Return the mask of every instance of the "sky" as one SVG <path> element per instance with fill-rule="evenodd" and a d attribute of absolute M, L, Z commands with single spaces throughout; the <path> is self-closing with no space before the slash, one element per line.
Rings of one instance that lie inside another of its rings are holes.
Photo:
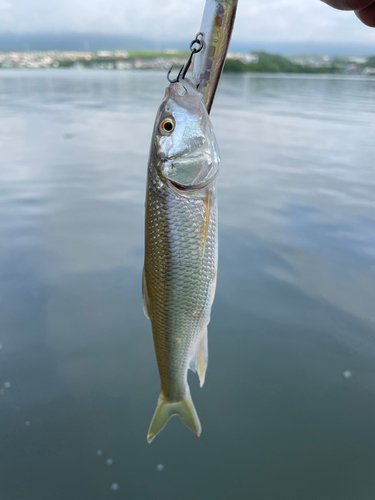
<path fill-rule="evenodd" d="M 27 33 L 55 32 L 98 33 L 132 35 L 157 41 L 163 38 L 181 40 L 189 37 L 198 31 L 204 7 L 205 0 L 0 0 L 0 32 Z M 233 35 L 233 41 L 275 41 L 292 42 L 296 41 L 348 43 L 375 43 L 375 29 L 364 26 L 353 13 L 334 10 L 319 0 L 239 0 L 236 23 Z"/>

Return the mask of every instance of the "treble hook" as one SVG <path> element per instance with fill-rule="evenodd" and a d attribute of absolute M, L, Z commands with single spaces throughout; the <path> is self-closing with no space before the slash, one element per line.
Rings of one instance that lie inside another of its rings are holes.
<path fill-rule="evenodd" d="M 169 77 L 174 65 L 172 65 L 167 74 L 167 80 L 171 83 L 175 83 L 179 82 L 181 78 L 184 79 L 189 69 L 192 62 L 192 59 L 194 55 L 202 50 L 204 46 L 204 42 L 203 40 L 204 34 L 201 32 L 199 32 L 189 46 L 191 53 L 187 61 L 181 68 L 176 79 L 172 80 Z M 194 47 L 195 44 L 198 44 L 198 48 Z"/>

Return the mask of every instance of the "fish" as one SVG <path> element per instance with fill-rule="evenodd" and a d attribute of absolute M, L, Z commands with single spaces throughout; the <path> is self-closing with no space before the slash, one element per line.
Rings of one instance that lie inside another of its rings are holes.
<path fill-rule="evenodd" d="M 188 79 L 181 79 L 168 86 L 156 117 L 151 143 L 147 176 L 145 230 L 145 256 L 143 274 L 143 302 L 145 315 L 151 320 L 157 363 L 161 381 L 161 390 L 154 415 L 147 434 L 147 441 L 151 442 L 164 427 L 172 416 L 177 415 L 183 423 L 199 437 L 201 433 L 201 424 L 192 400 L 187 379 L 188 368 L 197 371 L 201 388 L 204 383 L 208 359 L 207 331 L 216 285 L 218 251 L 216 186 L 220 163 L 220 153 L 211 122 L 203 101 L 202 95 Z"/>

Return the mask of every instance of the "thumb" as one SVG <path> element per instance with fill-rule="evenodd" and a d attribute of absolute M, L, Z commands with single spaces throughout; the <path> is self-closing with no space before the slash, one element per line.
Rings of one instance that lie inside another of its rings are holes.
<path fill-rule="evenodd" d="M 367 7 L 360 10 L 356 10 L 355 12 L 358 18 L 366 25 L 370 27 L 375 27 L 375 2 L 373 3 Z"/>

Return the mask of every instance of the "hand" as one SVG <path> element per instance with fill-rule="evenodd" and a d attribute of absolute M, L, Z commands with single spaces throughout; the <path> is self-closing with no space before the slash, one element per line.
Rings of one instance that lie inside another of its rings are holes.
<path fill-rule="evenodd" d="M 358 18 L 366 25 L 371 27 L 375 27 L 375 0 L 321 0 L 332 7 L 342 10 L 354 10 Z"/>

